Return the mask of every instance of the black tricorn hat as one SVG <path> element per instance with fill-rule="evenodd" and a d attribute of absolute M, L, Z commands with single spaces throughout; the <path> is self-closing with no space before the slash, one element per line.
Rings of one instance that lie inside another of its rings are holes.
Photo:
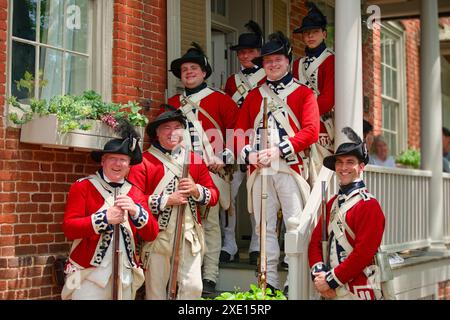
<path fill-rule="evenodd" d="M 238 40 L 238 44 L 231 46 L 229 50 L 236 50 L 246 49 L 261 48 L 264 42 L 264 39 L 262 31 L 259 25 L 255 21 L 251 20 L 244 26 L 251 32 L 248 33 L 244 33 L 240 35 Z"/>
<path fill-rule="evenodd" d="M 142 152 L 139 143 L 140 137 L 133 127 L 129 122 L 125 120 L 121 120 L 116 130 L 122 138 L 116 138 L 109 141 L 105 144 L 103 150 L 96 150 L 91 152 L 91 158 L 96 162 L 100 163 L 103 155 L 108 153 L 115 154 L 122 154 L 130 156 L 130 165 L 139 164 L 142 160 Z"/>
<path fill-rule="evenodd" d="M 212 69 L 206 56 L 202 48 L 196 42 L 192 42 L 192 47 L 188 49 L 186 53 L 180 58 L 176 59 L 171 62 L 170 70 L 177 78 L 181 79 L 181 65 L 187 62 L 191 62 L 199 64 L 202 70 L 206 72 L 205 81 L 212 73 Z"/>
<path fill-rule="evenodd" d="M 152 139 L 156 139 L 156 129 L 162 124 L 171 121 L 177 121 L 182 124 L 185 129 L 186 127 L 186 118 L 183 114 L 181 110 L 167 104 L 163 104 L 162 107 L 165 107 L 167 111 L 165 111 L 159 115 L 151 122 L 147 125 L 146 130 L 147 135 Z"/>
<path fill-rule="evenodd" d="M 295 29 L 294 29 L 293 33 L 302 33 L 307 30 L 311 29 L 320 28 L 325 31 L 327 26 L 327 21 L 326 16 L 324 16 L 314 3 L 310 2 L 306 2 L 309 9 L 308 14 L 303 18 L 301 26 Z"/>
<path fill-rule="evenodd" d="M 276 54 L 282 54 L 286 56 L 291 62 L 292 58 L 292 48 L 288 38 L 280 31 L 275 32 L 269 35 L 269 40 L 262 47 L 260 56 L 253 59 L 252 62 L 256 65 L 262 67 L 263 56 L 266 56 Z"/>
<path fill-rule="evenodd" d="M 369 161 L 369 157 L 368 152 L 366 145 L 356 133 L 349 127 L 345 127 L 341 130 L 347 137 L 351 142 L 346 142 L 339 145 L 334 154 L 330 156 L 325 157 L 323 161 L 323 165 L 329 169 L 335 171 L 336 156 L 353 155 L 357 157 L 360 161 L 367 165 Z"/>

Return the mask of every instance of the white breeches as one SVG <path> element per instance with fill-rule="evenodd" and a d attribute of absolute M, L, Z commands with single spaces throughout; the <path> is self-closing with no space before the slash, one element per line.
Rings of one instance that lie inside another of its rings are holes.
<path fill-rule="evenodd" d="M 276 288 L 280 288 L 279 283 L 279 278 L 277 268 L 279 262 L 280 250 L 276 232 L 277 213 L 281 207 L 283 214 L 283 218 L 285 225 L 290 217 L 301 214 L 303 204 L 299 188 L 294 178 L 290 174 L 284 173 L 277 173 L 272 175 L 267 175 L 267 191 L 268 197 L 266 201 L 266 218 L 267 224 L 266 231 L 267 277 L 267 282 Z M 261 176 L 257 175 L 252 190 L 254 214 L 256 225 L 256 233 L 259 238 L 260 232 L 261 202 Z"/>
<path fill-rule="evenodd" d="M 99 285 L 91 281 L 86 279 L 82 281 L 79 288 L 74 290 L 72 294 L 72 300 L 112 300 L 112 276 L 107 284 L 105 288 L 100 287 Z M 127 284 L 126 286 L 122 285 L 122 300 L 134 300 L 134 294 L 131 289 L 131 284 Z"/>
<path fill-rule="evenodd" d="M 201 264 L 201 252 L 197 249 L 193 249 L 191 243 L 185 239 L 184 242 L 183 255 L 180 262 L 178 277 L 178 287 L 177 300 L 187 300 L 200 299 L 202 291 Z M 149 255 L 149 260 L 148 267 L 145 271 L 145 276 L 146 300 L 165 300 L 167 297 L 167 286 L 170 275 L 170 256 L 152 252 Z"/>
<path fill-rule="evenodd" d="M 217 283 L 219 272 L 219 259 L 221 247 L 221 234 L 219 218 L 219 213 L 220 205 L 218 204 L 215 206 L 209 208 L 209 213 L 206 219 L 202 220 L 202 223 L 204 231 L 204 235 L 206 247 L 205 253 L 203 259 L 203 279 L 211 280 Z"/>

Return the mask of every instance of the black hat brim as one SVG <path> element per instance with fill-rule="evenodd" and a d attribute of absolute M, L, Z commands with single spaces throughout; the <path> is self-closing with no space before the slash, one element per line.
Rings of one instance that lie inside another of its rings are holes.
<path fill-rule="evenodd" d="M 155 139 L 157 138 L 156 131 L 159 126 L 164 123 L 171 121 L 176 121 L 180 122 L 183 126 L 185 129 L 186 127 L 186 121 L 185 117 L 181 114 L 178 116 L 176 116 L 168 118 L 157 119 L 147 125 L 146 132 L 150 139 Z"/>
<path fill-rule="evenodd" d="M 198 64 L 202 67 L 203 66 L 205 62 L 205 58 L 203 57 L 182 57 L 172 61 L 171 65 L 170 70 L 174 75 L 176 77 L 181 80 L 181 67 L 183 63 L 190 62 Z M 206 74 L 204 80 L 208 79 L 212 73 L 212 69 L 208 61 L 205 67 L 205 70 Z"/>
<path fill-rule="evenodd" d="M 283 45 L 282 46 L 278 48 L 269 52 L 263 54 L 257 57 L 252 60 L 252 63 L 260 67 L 263 67 L 263 57 L 266 56 L 278 54 L 281 54 L 286 56 Z"/>
<path fill-rule="evenodd" d="M 360 144 L 348 143 L 343 145 L 351 146 L 348 148 L 344 148 L 340 152 L 339 147 L 335 154 L 325 157 L 323 161 L 323 165 L 329 169 L 333 171 L 335 171 L 335 167 L 336 159 L 338 156 L 353 155 L 355 156 L 366 165 L 367 165 L 369 161 L 369 157 L 368 156 L 364 156 L 362 149 L 364 146 Z"/>
<path fill-rule="evenodd" d="M 234 51 L 238 51 L 244 49 L 261 49 L 261 46 L 247 45 L 241 45 L 237 44 L 237 45 L 230 46 L 230 50 Z"/>
<path fill-rule="evenodd" d="M 104 154 L 122 154 L 130 156 L 130 165 L 134 165 L 139 164 L 142 160 L 142 153 L 139 144 L 137 144 L 134 151 L 130 154 L 126 145 L 129 143 L 128 138 L 124 140 L 120 139 L 114 139 L 109 141 L 105 146 L 106 148 L 109 142 L 111 147 L 112 148 L 105 150 L 95 150 L 91 152 L 91 157 L 95 162 L 100 163 Z"/>

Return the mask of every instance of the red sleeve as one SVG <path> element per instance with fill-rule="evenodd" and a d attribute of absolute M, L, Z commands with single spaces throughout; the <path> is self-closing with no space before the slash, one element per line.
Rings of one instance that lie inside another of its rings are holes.
<path fill-rule="evenodd" d="M 361 201 L 354 206 L 347 214 L 347 222 L 350 228 L 355 234 L 356 238 L 351 243 L 353 250 L 345 260 L 333 270 L 335 275 L 342 283 L 347 283 L 361 273 L 365 267 L 371 264 L 372 260 L 378 249 L 381 243 L 385 225 L 385 219 L 381 207 L 376 199 L 371 199 L 367 201 Z M 352 240 L 347 233 L 347 239 Z"/>
<path fill-rule="evenodd" d="M 211 177 L 208 169 L 206 165 L 200 156 L 192 152 L 191 153 L 191 161 L 194 165 L 190 166 L 189 171 L 194 180 L 195 183 L 203 187 L 209 189 L 211 197 L 209 203 L 206 205 L 213 207 L 218 203 L 219 197 L 219 192 L 213 181 Z"/>
<path fill-rule="evenodd" d="M 308 250 L 309 265 L 311 269 L 311 267 L 320 262 L 323 262 L 322 249 L 322 216 L 320 216 L 317 224 L 313 231 L 309 245 Z M 336 196 L 334 196 L 327 204 L 327 216 L 326 223 L 328 227 L 329 213 Z"/>
<path fill-rule="evenodd" d="M 147 211 L 148 215 L 148 219 L 147 224 L 143 227 L 137 230 L 137 232 L 141 237 L 144 241 L 153 241 L 156 237 L 159 231 L 159 227 L 157 221 L 149 209 L 147 203 L 147 197 L 143 194 L 141 190 L 134 186 L 133 192 L 129 194 L 132 198 L 135 203 L 139 204 Z"/>
<path fill-rule="evenodd" d="M 235 102 L 227 95 L 222 95 L 221 99 L 221 103 L 219 111 L 222 118 L 224 122 L 225 126 L 223 129 L 223 136 L 225 140 L 224 142 L 225 148 L 226 148 L 233 152 L 234 151 L 233 140 L 233 133 L 239 114 L 239 108 Z"/>
<path fill-rule="evenodd" d="M 318 104 L 321 115 L 325 114 L 331 111 L 334 106 L 335 102 L 335 85 L 334 81 L 335 75 L 335 56 L 331 55 L 320 65 L 319 70 L 319 89 L 320 93 L 317 99 Z"/>
<path fill-rule="evenodd" d="M 83 181 L 74 183 L 70 188 L 67 201 L 62 225 L 65 236 L 70 240 L 82 238 L 88 238 L 96 234 L 92 225 L 91 216 L 94 212 L 88 212 L 89 192 L 93 193 L 94 190 L 89 191 L 89 184 L 91 183 L 84 179 Z M 99 203 L 101 203 L 102 199 L 99 195 Z"/>
<path fill-rule="evenodd" d="M 295 79 L 300 80 L 298 76 L 299 66 L 300 58 L 294 61 L 292 70 L 292 74 Z"/>
<path fill-rule="evenodd" d="M 234 77 L 235 79 L 235 75 L 234 74 L 227 78 L 226 84 L 224 90 L 226 94 L 230 97 L 232 97 L 236 91 L 236 87 Z"/>
<path fill-rule="evenodd" d="M 252 105 L 261 105 L 261 97 L 259 94 L 259 90 L 255 89 L 250 91 L 248 95 L 245 99 L 239 111 L 238 119 L 237 119 L 235 127 L 234 140 L 234 147 L 236 158 L 239 158 L 242 148 L 250 143 L 249 136 L 247 130 L 254 129 L 253 126 L 251 111 Z"/>
<path fill-rule="evenodd" d="M 289 101 L 288 105 L 296 105 L 299 110 L 298 114 L 300 115 L 299 120 L 301 128 L 294 136 L 289 139 L 294 149 L 294 152 L 297 153 L 308 148 L 309 146 L 318 141 L 320 126 L 320 118 L 316 99 L 312 90 L 303 85 L 301 85 L 298 95 L 289 96 L 288 98 L 294 99 L 297 101 Z"/>

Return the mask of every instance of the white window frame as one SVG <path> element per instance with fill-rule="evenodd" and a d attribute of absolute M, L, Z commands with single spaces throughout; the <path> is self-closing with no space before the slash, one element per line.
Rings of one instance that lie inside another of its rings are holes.
<path fill-rule="evenodd" d="M 92 35 L 88 45 L 87 53 L 88 58 L 88 84 L 87 89 L 92 89 L 101 94 L 104 101 L 111 101 L 112 93 L 112 55 L 113 35 L 112 31 L 113 25 L 113 2 L 108 0 L 87 0 L 91 2 L 88 13 L 92 23 L 89 28 L 89 31 Z M 8 73 L 6 82 L 7 92 L 7 96 L 11 96 L 11 88 L 15 84 L 11 83 L 12 61 L 12 47 L 13 37 L 12 33 L 13 7 L 12 2 L 15 0 L 8 0 L 8 8 L 9 20 L 7 42 L 7 67 Z M 18 42 L 34 45 L 38 48 L 41 46 L 51 48 L 51 46 L 41 44 L 35 40 L 29 41 L 15 38 L 14 40 Z M 37 75 L 39 70 L 39 50 L 36 50 L 35 59 L 35 75 Z M 35 97 L 38 96 L 39 87 L 35 85 Z M 36 31 L 38 37 L 39 35 L 39 23 Z M 39 15 L 40 11 L 35 14 Z M 65 77 L 64 71 L 62 76 Z"/>
<path fill-rule="evenodd" d="M 398 115 L 398 127 L 396 132 L 397 140 L 396 142 L 397 150 L 390 150 L 390 154 L 394 156 L 407 149 L 408 132 L 407 121 L 407 102 L 406 98 L 407 90 L 406 84 L 405 45 L 405 41 L 404 30 L 399 23 L 393 22 L 386 22 L 381 24 L 382 28 L 381 32 L 386 34 L 395 40 L 397 45 L 396 48 L 397 74 L 397 100 L 392 99 L 392 97 L 385 96 L 383 93 L 381 96 L 382 100 L 388 100 L 399 104 Z M 383 127 L 383 118 L 381 119 L 382 127 L 381 129 L 382 133 L 390 131 Z M 383 101 L 382 103 L 382 109 L 383 107 Z"/>

